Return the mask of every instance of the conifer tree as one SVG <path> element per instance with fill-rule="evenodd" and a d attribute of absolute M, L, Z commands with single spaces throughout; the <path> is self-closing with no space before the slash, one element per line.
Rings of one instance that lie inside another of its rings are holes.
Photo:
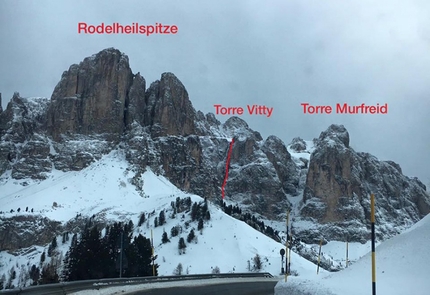
<path fill-rule="evenodd" d="M 152 252 L 151 241 L 140 234 L 132 240 L 134 241 L 130 245 L 129 249 L 127 249 L 127 253 L 129 264 L 125 274 L 130 277 L 151 276 L 153 275 L 153 270 L 155 271 L 155 275 L 158 276 L 158 264 L 154 264 L 154 269 L 152 263 L 152 258 L 156 259 L 158 257 L 152 257 Z"/>
<path fill-rule="evenodd" d="M 190 243 L 192 242 L 190 241 L 193 241 L 195 237 L 195 234 L 193 229 L 191 229 L 191 230 L 187 237 L 187 242 Z"/>
<path fill-rule="evenodd" d="M 43 252 L 41 256 L 40 262 L 41 262 L 42 265 L 44 261 L 45 261 L 46 257 L 46 256 L 45 252 Z"/>
<path fill-rule="evenodd" d="M 185 197 L 185 204 L 188 210 L 191 206 L 191 202 L 192 204 L 191 197 L 187 197 L 186 199 Z"/>
<path fill-rule="evenodd" d="M 29 271 L 29 277 L 32 281 L 31 285 L 37 285 L 38 279 L 39 281 L 40 272 L 39 268 L 35 265 L 33 264 Z M 1 291 L 1 287 L 0 289 Z"/>
<path fill-rule="evenodd" d="M 207 201 L 205 201 L 202 207 L 202 215 L 203 217 L 206 213 L 207 211 L 208 213 L 208 206 Z"/>
<path fill-rule="evenodd" d="M 127 225 L 127 231 L 129 232 L 133 232 L 134 226 L 134 224 L 132 220 L 130 220 Z"/>
<path fill-rule="evenodd" d="M 139 227 L 142 226 L 143 222 L 144 223 L 146 219 L 145 212 L 142 212 L 139 219 L 138 224 Z"/>
<path fill-rule="evenodd" d="M 66 256 L 64 269 L 61 277 L 68 281 L 81 280 L 104 278 L 106 269 L 104 263 L 107 259 L 106 251 L 102 246 L 100 236 L 100 232 L 96 227 L 85 229 L 81 236 L 80 242 L 78 241 L 76 235 L 73 236 L 71 246 Z"/>
<path fill-rule="evenodd" d="M 64 266 L 60 275 L 61 282 L 62 281 L 69 281 L 69 274 L 70 256 L 70 251 L 67 251 L 65 255 L 63 260 L 63 264 Z"/>
<path fill-rule="evenodd" d="M 179 214 L 181 212 L 180 209 L 180 199 L 178 196 L 176 199 L 176 205 L 175 203 L 177 211 Z"/>
<path fill-rule="evenodd" d="M 41 272 L 39 280 L 39 284 L 45 284 L 58 283 L 59 281 L 59 277 L 54 266 L 50 263 L 49 263 L 42 268 L 42 272 Z"/>
<path fill-rule="evenodd" d="M 51 257 L 52 255 L 53 250 L 57 247 L 57 242 L 56 237 L 54 237 L 48 248 L 47 255 L 48 253 L 48 257 Z"/>
<path fill-rule="evenodd" d="M 119 258 L 119 255 L 121 243 L 121 239 L 122 223 L 115 223 L 108 228 L 105 235 L 102 240 L 102 245 L 106 252 L 107 260 L 108 261 L 105 266 L 105 277 L 111 278 L 114 277 L 118 277 L 119 273 L 116 267 L 116 262 Z M 123 233 L 123 247 L 125 238 Z M 127 245 L 124 246 L 127 247 Z"/>
<path fill-rule="evenodd" d="M 162 235 L 162 243 L 164 244 L 168 242 L 170 242 L 170 239 L 169 241 L 168 236 L 166 232 L 164 231 Z"/>
<path fill-rule="evenodd" d="M 181 263 L 179 263 L 175 269 L 173 273 L 175 275 L 182 275 L 183 267 Z"/>
<path fill-rule="evenodd" d="M 166 220 L 165 217 L 165 213 L 163 209 L 161 212 L 160 210 L 158 222 L 160 226 L 164 224 L 165 224 Z"/>
<path fill-rule="evenodd" d="M 104 259 L 103 255 L 104 253 L 103 248 L 101 242 L 101 234 L 99 230 L 95 226 L 89 231 L 89 236 L 87 242 L 87 254 L 86 256 L 89 261 L 87 265 L 89 270 L 88 279 L 99 279 L 104 277 L 104 271 L 102 263 Z"/>
<path fill-rule="evenodd" d="M 183 237 L 181 237 L 178 243 L 178 248 L 180 256 L 181 254 L 185 254 L 185 252 L 186 246 L 185 241 Z"/>
<path fill-rule="evenodd" d="M 179 233 L 178 227 L 177 226 L 173 226 L 175 227 L 172 227 L 171 232 L 171 236 L 174 237 L 178 235 Z"/>
<path fill-rule="evenodd" d="M 78 241 L 77 240 L 77 234 L 75 233 L 72 237 L 71 244 L 69 249 L 66 253 L 64 260 L 64 267 L 61 276 L 62 280 L 67 281 L 72 281 L 76 280 L 76 267 L 78 259 L 77 246 Z"/>
<path fill-rule="evenodd" d="M 202 230 L 204 226 L 203 220 L 204 219 L 200 218 L 198 224 L 198 230 Z"/>
<path fill-rule="evenodd" d="M 15 287 L 13 283 L 12 282 L 15 278 L 16 277 L 16 273 L 14 268 L 12 265 L 12 267 L 9 271 L 9 277 L 6 283 L 5 288 L 6 289 L 14 289 Z"/>
<path fill-rule="evenodd" d="M 6 279 L 5 274 L 2 274 L 1 278 L 0 279 L 0 292 L 5 286 Z"/>
<path fill-rule="evenodd" d="M 195 201 L 192 206 L 191 213 L 191 217 L 192 221 L 196 220 L 198 217 L 198 205 Z"/>

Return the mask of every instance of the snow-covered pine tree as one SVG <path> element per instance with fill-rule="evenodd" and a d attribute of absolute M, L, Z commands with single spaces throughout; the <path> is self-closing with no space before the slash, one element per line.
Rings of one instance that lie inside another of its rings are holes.
<path fill-rule="evenodd" d="M 170 242 L 170 239 L 169 241 L 168 236 L 166 232 L 164 231 L 162 235 L 162 243 L 164 244 L 168 242 Z"/>
<path fill-rule="evenodd" d="M 139 218 L 138 225 L 139 227 L 142 226 L 142 225 L 145 221 L 146 220 L 146 216 L 145 212 L 142 212 Z"/>
<path fill-rule="evenodd" d="M 166 220 L 165 217 L 165 213 L 163 209 L 162 211 L 160 211 L 159 215 L 158 222 L 160 226 L 164 224 L 165 224 Z"/>
<path fill-rule="evenodd" d="M 191 230 L 187 237 L 187 242 L 190 243 L 195 239 L 195 234 L 193 229 L 191 229 Z"/>
<path fill-rule="evenodd" d="M 185 252 L 186 246 L 185 241 L 183 237 L 182 236 L 179 240 L 178 245 L 179 254 L 182 255 L 180 254 L 185 254 Z"/>
<path fill-rule="evenodd" d="M 5 274 L 2 274 L 1 278 L 0 279 L 0 290 L 4 289 L 6 280 Z"/>
<path fill-rule="evenodd" d="M 199 208 L 197 203 L 195 201 L 192 206 L 191 213 L 191 217 L 192 221 L 196 220 L 198 217 L 198 215 L 199 211 L 198 213 Z"/>
<path fill-rule="evenodd" d="M 179 263 L 175 269 L 173 273 L 175 275 L 182 275 L 183 267 L 181 263 Z"/>
<path fill-rule="evenodd" d="M 202 230 L 204 226 L 203 220 L 204 219 L 200 218 L 198 224 L 198 228 L 197 228 L 200 232 Z"/>
<path fill-rule="evenodd" d="M 51 257 L 52 256 L 52 252 L 56 249 L 57 245 L 57 242 L 56 237 L 54 237 L 48 248 L 47 255 L 48 253 L 48 257 Z"/>
<path fill-rule="evenodd" d="M 40 262 L 40 264 L 43 264 L 44 260 L 45 262 L 46 256 L 45 252 L 44 251 L 41 255 Z"/>
<path fill-rule="evenodd" d="M 173 226 L 171 230 L 171 236 L 174 237 L 178 235 L 179 233 L 179 231 L 178 226 Z"/>

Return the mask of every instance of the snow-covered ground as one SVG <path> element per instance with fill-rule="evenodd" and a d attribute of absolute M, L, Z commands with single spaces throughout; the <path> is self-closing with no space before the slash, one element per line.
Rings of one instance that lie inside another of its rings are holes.
<path fill-rule="evenodd" d="M 171 202 L 178 198 L 190 197 L 194 203 L 204 201 L 201 197 L 182 192 L 162 176 L 158 176 L 148 169 L 141 177 L 143 184 L 143 193 L 136 190 L 135 186 L 131 184 L 131 179 L 134 175 L 120 150 L 116 150 L 79 172 L 66 172 L 54 171 L 47 180 L 39 181 L 29 179 L 19 180 L 12 180 L 6 172 L 0 181 L 1 190 L 0 205 L 6 217 L 22 214 L 38 214 L 64 223 L 78 214 L 90 217 L 94 215 L 98 220 L 125 221 L 132 220 L 135 226 L 135 234 L 141 234 L 149 238 L 153 230 L 155 253 L 158 257 L 159 275 L 172 275 L 178 264 L 182 264 L 184 274 L 211 273 L 213 268 L 218 267 L 222 273 L 249 271 L 248 266 L 253 266 L 253 259 L 257 253 L 262 257 L 263 271 L 278 275 L 281 268 L 281 258 L 279 252 L 283 245 L 269 238 L 246 224 L 227 215 L 215 205 L 209 202 L 211 220 L 205 222 L 202 234 L 197 229 L 197 222 L 190 222 L 188 227 L 184 224 L 191 219 L 187 214 L 184 219 L 182 212 L 171 219 Z M 27 270 L 32 264 L 39 265 L 41 253 L 47 250 L 48 245 L 28 248 L 28 253 L 16 256 L 3 251 L 0 255 L 1 274 L 5 273 L 7 278 L 12 267 L 17 271 L 17 277 L 13 282 L 15 286 L 24 284 L 18 272 Z M 292 252 L 291 268 L 304 278 L 315 272 L 315 265 Z M 179 255 L 178 242 L 181 236 L 185 238 L 193 227 L 197 236 L 197 242 L 187 243 L 186 254 Z M 154 219 L 163 208 L 166 213 L 166 224 L 154 228 Z M 170 228 L 179 224 L 186 230 L 177 237 L 170 237 Z M 156 211 L 141 227 L 137 226 L 141 212 L 149 213 Z M 59 251 L 64 255 L 68 248 L 70 242 L 61 243 L 61 236 L 57 236 Z M 169 234 L 170 242 L 165 245 L 160 242 L 164 230 Z M 33 213 L 25 212 L 26 207 L 34 209 Z M 21 208 L 19 213 L 16 208 Z M 50 262 L 48 256 L 46 262 Z M 13 209 L 13 213 L 8 212 Z"/>
<path fill-rule="evenodd" d="M 47 180 L 39 181 L 27 179 L 13 181 L 7 173 L 0 178 L 0 207 L 4 216 L 38 214 L 64 223 L 75 217 L 78 213 L 89 217 L 95 215 L 96 219 L 110 221 L 134 221 L 136 235 L 140 233 L 149 238 L 153 230 L 155 252 L 159 266 L 159 275 L 172 275 L 178 264 L 182 264 L 184 274 L 211 273 L 214 267 L 218 267 L 222 273 L 249 271 L 248 264 L 253 265 L 252 259 L 257 253 L 262 257 L 264 271 L 279 275 L 281 264 L 280 249 L 285 247 L 245 224 L 223 213 L 218 206 L 209 202 L 210 221 L 205 222 L 202 234 L 196 230 L 197 242 L 187 243 L 186 254 L 179 255 L 177 246 L 180 237 L 186 237 L 192 228 L 197 229 L 197 222 L 190 222 L 189 215 L 178 214 L 171 219 L 171 202 L 178 198 L 190 197 L 193 202 L 203 202 L 201 197 L 182 192 L 162 176 L 158 176 L 148 169 L 139 179 L 143 184 L 143 192 L 137 190 L 130 180 L 134 175 L 121 150 L 116 150 L 79 172 L 69 172 L 53 171 Z M 430 215 L 404 233 L 377 246 L 377 282 L 378 294 L 427 294 L 430 289 L 430 282 L 427 278 L 430 271 L 430 253 L 427 249 L 430 242 Z M 321 269 L 317 276 L 315 265 L 292 252 L 292 271 L 297 272 L 299 276 L 290 276 L 287 283 L 278 283 L 277 294 L 287 294 L 282 292 L 289 288 L 313 294 L 367 294 L 371 288 L 370 255 L 366 254 L 370 249 L 369 243 L 364 245 L 349 243 L 349 260 L 359 259 L 347 269 L 336 273 L 329 273 Z M 19 255 L 13 255 L 4 251 L 0 253 L 0 275 L 5 274 L 7 279 L 12 266 L 18 273 L 13 282 L 15 286 L 28 284 L 20 273 L 27 272 L 31 264 L 40 265 L 40 254 L 47 249 L 48 244 L 21 250 Z M 340 261 L 345 261 L 345 242 L 331 242 L 323 246 L 322 252 Z M 166 211 L 166 224 L 154 228 L 154 219 L 162 209 Z M 170 228 L 179 224 L 185 229 L 181 236 L 170 237 Z M 156 211 L 141 227 L 137 226 L 139 215 L 143 212 L 149 213 Z M 62 245 L 60 235 L 57 239 L 59 246 L 58 251 L 64 255 L 68 248 L 70 241 Z M 161 237 L 164 230 L 169 234 L 170 242 L 166 244 L 161 244 Z M 32 208 L 34 212 L 25 212 L 25 207 Z M 45 264 L 51 260 L 47 256 Z"/>
<path fill-rule="evenodd" d="M 430 253 L 429 249 L 430 241 L 430 214 L 406 231 L 380 244 L 376 249 L 376 287 L 378 295 L 403 295 L 407 294 L 422 295 L 430 294 Z M 328 274 L 317 277 L 314 279 L 307 279 L 299 277 L 292 277 L 287 283 L 280 281 L 275 288 L 275 295 L 292 294 L 335 295 L 341 295 L 345 294 L 352 295 L 370 294 L 371 290 L 371 254 L 369 253 L 348 268 L 337 273 Z"/>

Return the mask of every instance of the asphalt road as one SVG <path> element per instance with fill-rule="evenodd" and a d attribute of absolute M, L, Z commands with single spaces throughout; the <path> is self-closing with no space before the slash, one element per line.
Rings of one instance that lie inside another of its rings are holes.
<path fill-rule="evenodd" d="M 261 281 L 257 282 L 235 283 L 226 283 L 206 285 L 193 286 L 181 287 L 159 288 L 147 290 L 137 291 L 126 294 L 129 295 L 222 295 L 274 295 L 274 288 L 277 282 L 272 280 L 267 282 Z"/>

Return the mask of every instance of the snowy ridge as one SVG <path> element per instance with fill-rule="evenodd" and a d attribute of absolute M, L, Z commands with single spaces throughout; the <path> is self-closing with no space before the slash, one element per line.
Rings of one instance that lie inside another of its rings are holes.
<path fill-rule="evenodd" d="M 376 249 L 376 280 L 377 294 L 386 295 L 402 295 L 406 294 L 423 295 L 429 294 L 430 284 L 428 277 L 430 270 L 430 253 L 427 248 L 430 242 L 430 213 L 414 226 L 401 234 L 390 239 L 379 245 Z M 354 295 L 370 294 L 371 290 L 371 255 L 368 253 L 354 264 L 350 267 L 340 272 L 319 277 L 312 280 L 306 280 L 299 277 L 293 278 L 287 283 L 279 282 L 275 288 L 275 295 L 291 294 L 292 291 L 296 294 L 331 295 L 341 295 L 345 294 Z"/>
<path fill-rule="evenodd" d="M 10 173 L 4 174 L 1 180 L 2 192 L 0 199 L 6 212 L 5 217 L 33 214 L 47 217 L 65 223 L 79 215 L 93 217 L 98 221 L 111 222 L 132 220 L 135 225 L 135 233 L 150 237 L 153 230 L 155 252 L 159 266 L 159 275 L 171 275 L 180 262 L 183 266 L 183 272 L 191 274 L 204 273 L 211 273 L 216 266 L 223 272 L 248 272 L 253 266 L 252 258 L 258 253 L 261 257 L 263 264 L 261 271 L 266 271 L 278 276 L 281 265 L 279 250 L 285 246 L 273 240 L 244 223 L 226 214 L 217 206 L 209 202 L 210 220 L 205 222 L 202 232 L 197 231 L 197 222 L 191 222 L 188 214 L 179 213 L 172 219 L 171 214 L 171 202 L 178 198 L 190 197 L 193 202 L 203 202 L 203 198 L 180 191 L 165 178 L 148 170 L 142 174 L 143 192 L 139 192 L 131 183 L 132 171 L 125 158 L 124 151 L 115 150 L 79 172 L 69 172 L 53 171 L 46 180 L 23 179 L 18 181 L 10 179 Z M 13 255 L 4 251 L 0 252 L 0 261 L 2 265 L 2 273 L 6 273 L 6 281 L 12 268 L 18 273 L 12 283 L 16 286 L 28 285 L 31 281 L 25 280 L 25 275 L 32 264 L 39 265 L 41 253 L 47 250 L 47 246 L 36 246 L 21 250 Z M 315 269 L 315 265 L 292 252 L 292 269 L 300 275 L 305 277 Z M 197 240 L 187 244 L 186 254 L 179 255 L 178 242 L 180 237 L 186 237 L 191 229 L 195 229 Z M 154 219 L 162 209 L 166 212 L 166 224 L 154 228 Z M 183 233 L 175 237 L 170 237 L 170 229 L 177 224 L 184 228 Z M 142 226 L 137 226 L 139 215 L 143 212 L 149 213 L 154 212 Z M 63 257 L 71 242 L 59 243 L 58 250 Z M 170 242 L 165 244 L 160 243 L 163 231 L 169 233 Z M 24 211 L 25 207 L 34 208 L 34 213 Z M 56 239 L 61 242 L 61 235 Z M 50 261 L 47 256 L 46 264 Z M 19 213 L 16 208 L 21 208 Z M 14 212 L 10 213 L 11 208 Z"/>

